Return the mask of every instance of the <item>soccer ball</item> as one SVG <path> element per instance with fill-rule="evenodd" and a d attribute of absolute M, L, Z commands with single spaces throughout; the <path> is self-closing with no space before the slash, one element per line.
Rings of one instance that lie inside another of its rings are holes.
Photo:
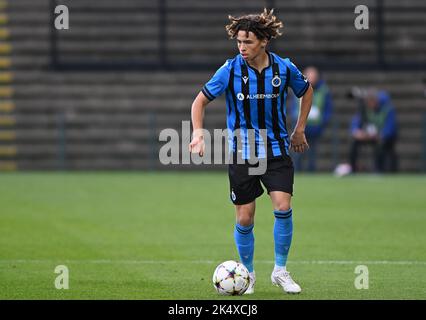
<path fill-rule="evenodd" d="M 334 171 L 334 175 L 338 177 L 342 177 L 348 175 L 352 172 L 352 168 L 350 164 L 346 163 L 342 163 L 337 166 Z"/>
<path fill-rule="evenodd" d="M 249 276 L 249 272 L 245 266 L 241 263 L 231 260 L 222 263 L 218 265 L 214 272 L 213 277 L 213 285 L 217 292 L 221 295 L 242 295 L 246 291 L 249 286 L 250 280 Z"/>

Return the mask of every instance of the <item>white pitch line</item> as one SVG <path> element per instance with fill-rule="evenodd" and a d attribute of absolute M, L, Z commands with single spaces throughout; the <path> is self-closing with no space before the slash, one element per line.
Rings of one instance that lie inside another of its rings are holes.
<path fill-rule="evenodd" d="M 0 264 L 15 264 L 30 263 L 57 263 L 64 264 L 68 263 L 79 264 L 211 264 L 220 263 L 220 261 L 206 260 L 111 260 L 107 259 L 99 260 L 52 260 L 22 259 L 18 259 L 14 260 L 0 260 Z M 381 260 L 361 260 L 357 261 L 347 260 L 293 260 L 295 261 L 288 260 L 289 264 L 314 264 L 334 265 L 332 264 L 341 265 L 358 265 L 362 264 L 369 265 L 426 265 L 426 261 L 403 261 Z M 273 264 L 274 260 L 255 260 L 254 263 L 269 264 Z"/>

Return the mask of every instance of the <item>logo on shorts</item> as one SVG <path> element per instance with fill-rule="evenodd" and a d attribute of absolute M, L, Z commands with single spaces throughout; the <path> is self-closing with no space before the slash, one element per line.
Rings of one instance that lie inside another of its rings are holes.
<path fill-rule="evenodd" d="M 233 190 L 231 192 L 231 197 L 232 201 L 235 201 L 236 200 L 236 196 Z"/>
<path fill-rule="evenodd" d="M 271 80 L 272 86 L 277 87 L 279 87 L 281 84 L 281 77 L 280 79 L 279 75 L 275 75 L 272 80 L 272 82 Z"/>

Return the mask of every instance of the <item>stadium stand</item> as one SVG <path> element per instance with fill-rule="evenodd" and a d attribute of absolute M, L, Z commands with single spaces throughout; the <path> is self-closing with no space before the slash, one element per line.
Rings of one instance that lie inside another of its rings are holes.
<path fill-rule="evenodd" d="M 167 169 L 158 161 L 158 151 L 162 144 L 157 139 L 163 128 L 181 129 L 181 120 L 190 120 L 191 102 L 203 85 L 223 62 L 237 53 L 235 43 L 228 40 L 224 28 L 228 14 L 256 12 L 276 1 L 246 1 L 243 9 L 240 2 L 183 0 L 179 1 L 106 0 L 100 1 L 0 0 L 0 170 L 101 169 Z M 336 164 L 347 159 L 350 119 L 357 107 L 356 101 L 349 99 L 346 95 L 353 86 L 375 86 L 389 91 L 397 110 L 400 133 L 397 147 L 400 171 L 417 171 L 422 169 L 422 135 L 425 104 L 423 81 L 426 63 L 425 18 L 426 4 L 423 0 L 393 1 L 364 1 L 370 10 L 370 30 L 355 30 L 353 22 L 355 5 L 337 0 L 315 1 L 298 1 L 292 0 L 275 6 L 285 26 L 284 35 L 273 44 L 271 50 L 291 58 L 299 67 L 315 62 L 324 70 L 324 76 L 332 91 L 335 103 L 333 124 L 326 133 L 319 148 L 318 168 L 322 171 L 332 171 Z M 206 120 L 206 128 L 225 128 L 225 100 L 221 97 L 208 106 Z M 53 8 L 57 3 L 69 6 L 70 30 L 53 30 Z M 361 162 L 367 169 L 371 167 L 369 156 L 371 151 L 366 149 L 362 152 Z M 379 29 L 377 21 L 383 21 Z M 184 168 L 200 168 L 193 165 Z"/>

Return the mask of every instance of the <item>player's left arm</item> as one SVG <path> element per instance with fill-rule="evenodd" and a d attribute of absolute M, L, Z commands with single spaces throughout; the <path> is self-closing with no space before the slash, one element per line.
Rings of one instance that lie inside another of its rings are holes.
<path fill-rule="evenodd" d="M 295 126 L 290 138 L 290 144 L 291 142 L 290 148 L 294 151 L 300 153 L 306 151 L 309 147 L 305 134 L 305 130 L 308 116 L 311 108 L 313 96 L 313 89 L 310 83 L 308 88 L 304 94 L 301 99 L 299 115 Z"/>

